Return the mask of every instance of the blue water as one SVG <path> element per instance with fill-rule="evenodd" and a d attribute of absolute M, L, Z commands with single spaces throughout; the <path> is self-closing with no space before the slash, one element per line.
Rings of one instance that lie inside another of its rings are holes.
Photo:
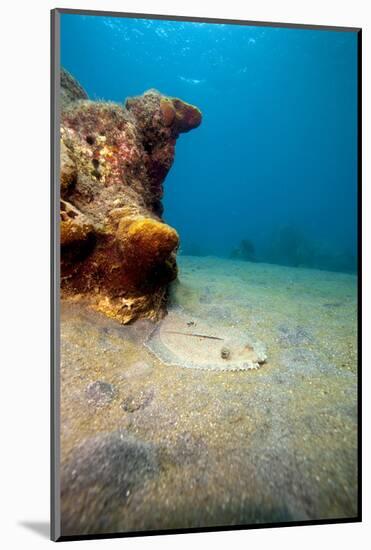
<path fill-rule="evenodd" d="M 229 257 L 243 239 L 249 241 L 250 258 L 260 261 L 343 271 L 355 270 L 357 243 L 357 37 L 355 32 L 323 31 L 202 23 L 117 18 L 63 14 L 61 25 L 61 62 L 82 84 L 91 99 L 102 99 L 122 102 L 129 96 L 141 94 L 149 88 L 155 88 L 167 95 L 176 96 L 199 107 L 203 113 L 203 125 L 178 139 L 175 162 L 165 182 L 164 219 L 181 233 L 181 253 Z"/>

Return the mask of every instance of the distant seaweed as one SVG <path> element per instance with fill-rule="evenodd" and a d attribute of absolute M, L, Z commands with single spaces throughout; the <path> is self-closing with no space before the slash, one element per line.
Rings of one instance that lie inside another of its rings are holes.
<path fill-rule="evenodd" d="M 194 242 L 190 242 L 184 244 L 182 243 L 179 251 L 180 255 L 191 256 L 202 256 L 207 255 L 202 250 L 199 244 Z"/>
<path fill-rule="evenodd" d="M 269 261 L 272 263 L 276 263 L 296 267 L 306 266 L 311 267 L 313 263 L 314 250 L 312 245 L 299 227 L 292 225 L 286 225 L 279 228 L 273 235 L 267 252 Z"/>
<path fill-rule="evenodd" d="M 230 255 L 230 259 L 238 259 L 246 261 L 256 261 L 255 247 L 252 241 L 248 239 L 243 239 L 237 248 L 233 249 Z"/>
<path fill-rule="evenodd" d="M 330 246 L 312 240 L 306 235 L 302 229 L 294 225 L 287 225 L 279 227 L 270 237 L 269 243 L 261 253 L 259 259 L 266 262 L 294 267 L 299 267 L 312 268 L 333 271 L 354 273 L 357 269 L 357 257 L 352 251 L 346 248 L 339 251 L 332 250 Z"/>

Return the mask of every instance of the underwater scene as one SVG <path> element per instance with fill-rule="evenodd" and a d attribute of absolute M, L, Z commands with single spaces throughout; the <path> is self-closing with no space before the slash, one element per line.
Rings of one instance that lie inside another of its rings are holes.
<path fill-rule="evenodd" d="M 358 517 L 357 324 L 357 31 L 351 31 L 120 17 L 61 13 L 60 18 L 60 242 L 61 246 L 60 371 L 60 499 L 62 536 L 104 534 L 353 519 Z"/>

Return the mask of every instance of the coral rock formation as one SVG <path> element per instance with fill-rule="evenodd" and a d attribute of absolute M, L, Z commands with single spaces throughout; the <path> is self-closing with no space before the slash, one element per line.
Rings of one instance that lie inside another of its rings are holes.
<path fill-rule="evenodd" d="M 61 278 L 62 298 L 87 300 L 95 309 L 124 323 L 140 318 L 158 319 L 165 313 L 168 283 L 177 277 L 176 256 L 179 239 L 177 232 L 162 221 L 163 182 L 174 160 L 175 144 L 178 135 L 197 127 L 201 122 L 201 114 L 198 109 L 178 99 L 165 97 L 155 90 L 150 90 L 142 96 L 129 98 L 124 106 L 108 102 L 87 101 L 85 92 L 69 73 L 62 70 L 61 157 L 60 178 L 61 200 Z"/>
<path fill-rule="evenodd" d="M 88 99 L 87 93 L 77 81 L 69 72 L 62 68 L 61 73 L 61 98 L 62 108 L 68 105 L 72 101 L 83 99 Z"/>

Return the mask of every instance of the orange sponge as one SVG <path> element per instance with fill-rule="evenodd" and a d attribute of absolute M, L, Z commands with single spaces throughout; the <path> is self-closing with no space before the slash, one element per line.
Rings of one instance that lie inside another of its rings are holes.
<path fill-rule="evenodd" d="M 178 245 L 179 241 L 179 237 L 177 231 L 166 224 L 151 218 L 138 218 L 128 226 L 126 220 L 118 229 L 118 235 L 123 244 L 123 249 L 126 262 L 143 269 L 150 268 L 164 261 Z"/>

